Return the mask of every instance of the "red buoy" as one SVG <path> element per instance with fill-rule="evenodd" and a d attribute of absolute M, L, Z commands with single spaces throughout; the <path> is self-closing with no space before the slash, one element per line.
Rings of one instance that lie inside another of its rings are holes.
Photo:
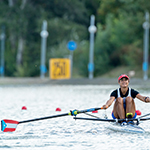
<path fill-rule="evenodd" d="M 22 110 L 27 110 L 27 108 L 28 107 L 24 106 L 23 105 Z"/>
<path fill-rule="evenodd" d="M 91 112 L 93 113 L 98 113 L 98 110 L 94 111 Z"/>
<path fill-rule="evenodd" d="M 61 109 L 60 108 L 56 108 L 56 111 L 61 111 Z"/>
<path fill-rule="evenodd" d="M 137 115 L 141 115 L 141 111 L 140 110 L 136 110 Z"/>

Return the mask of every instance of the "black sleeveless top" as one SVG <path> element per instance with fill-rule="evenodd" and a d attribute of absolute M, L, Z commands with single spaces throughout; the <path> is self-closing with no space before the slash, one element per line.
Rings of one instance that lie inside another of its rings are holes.
<path fill-rule="evenodd" d="M 134 98 L 135 98 L 138 93 L 139 95 L 139 92 L 131 88 L 131 97 Z M 118 98 L 118 93 L 117 89 L 115 90 L 109 95 L 114 97 L 117 98 Z M 119 89 L 121 98 L 122 97 L 127 97 L 129 92 L 129 87 L 128 90 L 125 95 L 122 94 L 121 89 L 120 87 Z"/>

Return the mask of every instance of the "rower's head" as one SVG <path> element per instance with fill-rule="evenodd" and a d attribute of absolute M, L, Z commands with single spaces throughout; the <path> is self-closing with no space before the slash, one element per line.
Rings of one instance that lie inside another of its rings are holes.
<path fill-rule="evenodd" d="M 119 76 L 118 79 L 118 83 L 120 83 L 120 81 L 128 81 L 129 83 L 129 77 L 125 74 L 123 74 Z"/>

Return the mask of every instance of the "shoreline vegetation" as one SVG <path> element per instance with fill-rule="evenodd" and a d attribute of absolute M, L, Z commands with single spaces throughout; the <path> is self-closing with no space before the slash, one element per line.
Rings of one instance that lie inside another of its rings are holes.
<path fill-rule="evenodd" d="M 114 78 L 120 75 L 114 76 L 117 73 L 113 71 L 119 67 L 123 74 L 128 69 L 136 71 L 136 78 L 142 78 L 138 72 L 142 71 L 143 57 L 143 29 L 142 25 L 145 20 L 146 10 L 150 10 L 150 4 L 143 0 L 142 1 L 124 0 L 117 1 L 113 0 L 74 0 L 73 2 L 70 0 L 35 0 L 31 1 L 23 0 L 0 0 L 0 34 L 5 35 L 1 37 L 1 46 L 4 52 L 4 60 L 2 60 L 0 71 L 5 73 L 5 77 L 38 77 L 40 69 L 45 72 L 49 68 L 49 60 L 55 58 L 70 58 L 70 51 L 67 46 L 69 41 L 74 41 L 77 45 L 76 49 L 73 53 L 73 61 L 74 75 L 78 76 L 87 77 L 88 70 L 87 69 L 89 63 L 90 43 L 90 38 L 89 40 L 90 33 L 88 29 L 90 25 L 91 15 L 95 15 L 95 19 L 94 23 L 97 29 L 94 35 L 93 59 L 94 67 L 94 73 L 96 77 L 100 76 L 101 77 L 106 75 L 110 70 L 112 73 Z M 56 63 L 60 65 L 52 65 L 56 70 L 65 67 L 64 63 L 58 62 Z M 42 48 L 45 55 L 45 63 L 41 65 L 41 54 Z M 47 35 L 41 34 L 41 26 L 45 25 Z M 46 38 L 46 44 L 43 48 L 41 41 L 42 36 Z M 149 47 L 148 51 L 150 51 Z"/>
<path fill-rule="evenodd" d="M 45 75 L 45 78 L 35 77 L 0 77 L 0 86 L 5 85 L 118 85 L 118 80 L 117 82 L 118 75 L 125 73 L 126 74 L 130 77 L 130 85 L 138 85 L 142 87 L 150 87 L 150 76 L 148 80 L 143 80 L 143 73 L 141 69 L 134 68 L 134 70 L 133 71 L 130 67 L 126 67 L 122 66 L 121 67 L 117 67 L 109 72 L 98 77 L 94 77 L 93 79 L 89 79 L 88 77 L 82 77 L 74 73 L 73 72 L 73 77 L 69 79 L 65 79 L 53 80 L 47 75 Z M 150 74 L 148 71 L 148 75 Z"/>

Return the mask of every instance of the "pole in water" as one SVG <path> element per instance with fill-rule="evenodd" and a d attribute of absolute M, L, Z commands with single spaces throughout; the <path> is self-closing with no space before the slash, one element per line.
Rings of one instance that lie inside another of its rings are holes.
<path fill-rule="evenodd" d="M 41 64 L 40 69 L 41 73 L 40 77 L 43 78 L 45 77 L 46 69 L 45 62 L 46 58 L 45 60 L 46 54 L 46 44 L 48 35 L 47 28 L 47 21 L 43 20 L 45 21 L 43 21 L 42 30 L 40 34 L 42 38 L 41 43 Z"/>
<path fill-rule="evenodd" d="M 5 44 L 5 26 L 2 26 L 2 32 L 0 36 L 1 42 L 1 58 L 0 71 L 1 77 L 4 77 L 4 58 Z"/>
<path fill-rule="evenodd" d="M 148 55 L 149 43 L 149 14 L 150 13 L 146 12 L 145 17 L 145 22 L 143 23 L 144 33 L 144 43 L 143 50 L 144 48 L 143 61 L 144 59 L 143 64 L 143 70 L 144 76 L 143 74 L 143 79 L 146 80 L 148 79 L 148 57 L 149 53 Z"/>
<path fill-rule="evenodd" d="M 93 15 L 91 15 L 90 25 L 88 29 L 90 33 L 90 44 L 89 59 L 88 69 L 89 73 L 89 79 L 93 79 L 94 67 L 94 33 L 95 33 L 97 29 L 95 25 L 94 26 L 95 22 L 95 16 Z"/>

